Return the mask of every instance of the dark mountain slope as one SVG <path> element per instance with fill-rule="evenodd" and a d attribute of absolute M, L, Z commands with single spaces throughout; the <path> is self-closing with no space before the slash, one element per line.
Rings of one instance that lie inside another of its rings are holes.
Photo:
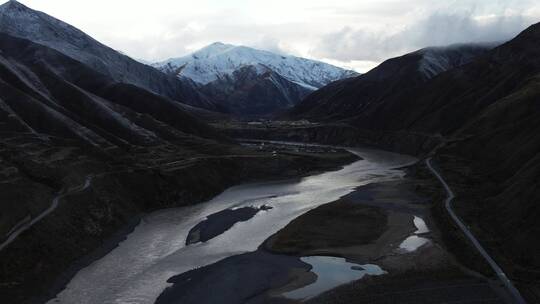
<path fill-rule="evenodd" d="M 540 183 L 540 78 L 538 73 L 516 87 L 509 87 L 509 94 L 497 100 L 482 110 L 457 131 L 447 137 L 457 140 L 446 145 L 438 151 L 438 160 L 444 172 L 458 191 L 459 198 L 455 206 L 489 250 L 504 267 L 506 272 L 516 281 L 521 291 L 528 299 L 530 303 L 535 303 L 540 295 L 540 247 L 537 241 L 540 230 L 538 219 L 540 215 Z"/>
<path fill-rule="evenodd" d="M 225 108 L 227 112 L 237 115 L 267 115 L 280 110 L 291 108 L 311 92 L 310 90 L 298 84 L 292 82 L 286 79 L 265 66 L 260 65 L 256 66 L 245 66 L 235 71 L 230 75 L 226 75 L 202 87 L 203 92 L 218 104 Z"/>
<path fill-rule="evenodd" d="M 0 32 L 6 33 L 13 36 L 27 39 L 54 49 L 76 60 L 83 62 L 91 68 L 108 76 L 117 81 L 135 85 L 166 97 L 200 107 L 211 109 L 215 108 L 212 102 L 198 92 L 197 87 L 191 80 L 180 80 L 175 77 L 167 75 L 147 65 L 138 62 L 104 45 L 72 26 L 41 12 L 33 10 L 16 1 L 10 1 L 0 6 Z"/>
<path fill-rule="evenodd" d="M 32 128 L 41 132 L 59 136 L 69 136 L 84 139 L 87 143 L 96 144 L 100 142 L 98 138 L 117 143 L 129 143 L 137 145 L 158 144 L 160 140 L 151 127 L 145 129 L 130 119 L 129 112 L 148 116 L 167 124 L 181 132 L 214 138 L 218 135 L 208 127 L 187 113 L 178 103 L 154 94 L 132 85 L 119 83 L 108 77 L 56 51 L 25 40 L 0 34 L 1 49 L 0 62 L 1 78 L 5 93 L 2 97 L 7 105 Z M 21 100 L 27 100 L 29 106 L 23 107 Z M 39 115 L 35 113 L 38 109 L 42 109 Z M 61 129 L 59 125 L 66 126 Z"/>
<path fill-rule="evenodd" d="M 428 81 L 442 72 L 467 63 L 491 49 L 491 45 L 455 45 L 447 47 L 428 48 L 386 61 L 371 71 L 355 78 L 337 81 L 311 94 L 290 112 L 292 116 L 298 118 L 308 118 L 312 120 L 332 120 L 350 117 L 365 111 L 371 112 L 373 109 L 406 97 Z"/>
<path fill-rule="evenodd" d="M 474 118 L 492 104 L 503 102 L 503 100 L 520 91 L 528 91 L 532 90 L 533 79 L 540 71 L 540 34 L 540 24 L 531 27 L 509 42 L 504 44 L 470 64 L 442 75 L 420 91 L 414 96 L 419 99 L 409 104 L 414 104 L 415 108 L 423 108 L 425 113 L 417 114 L 415 118 L 410 119 L 411 127 L 419 129 L 425 129 L 437 126 L 441 132 L 449 132 L 463 125 L 466 121 Z M 522 111 L 518 106 L 514 111 Z"/>

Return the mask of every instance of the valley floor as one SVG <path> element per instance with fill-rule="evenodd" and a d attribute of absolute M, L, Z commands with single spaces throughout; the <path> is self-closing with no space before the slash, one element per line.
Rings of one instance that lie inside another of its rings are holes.
<path fill-rule="evenodd" d="M 373 241 L 368 241 L 364 238 L 356 238 L 352 233 L 343 233 L 339 235 L 351 237 L 348 246 L 315 246 L 306 250 L 297 248 L 297 254 L 303 255 L 322 254 L 340 256 L 359 264 L 374 263 L 387 271 L 387 275 L 367 277 L 336 288 L 307 301 L 307 303 L 459 303 L 509 303 L 505 291 L 491 278 L 468 268 L 462 264 L 449 252 L 441 234 L 441 228 L 431 212 L 435 204 L 440 204 L 439 197 L 440 188 L 429 176 L 425 175 L 424 169 L 417 165 L 409 171 L 409 176 L 403 181 L 377 184 L 361 188 L 354 193 L 333 204 L 325 206 L 331 210 L 340 208 L 344 205 L 351 205 L 365 209 L 372 208 L 386 215 L 388 220 L 382 233 Z M 324 221 L 313 212 L 299 219 L 303 224 L 301 230 L 292 232 L 296 235 L 302 235 L 305 231 L 304 225 L 315 227 L 327 228 L 343 226 L 342 217 L 335 219 L 331 227 L 315 225 Z M 402 245 L 411 234 L 428 240 L 413 251 L 403 250 Z M 320 243 L 321 239 L 331 239 L 338 229 L 320 229 L 308 243 L 315 244 Z M 422 233 L 411 232 L 412 217 L 421 217 L 426 223 L 429 231 Z M 361 216 L 354 221 L 361 222 L 369 220 L 368 216 Z M 274 243 L 269 249 L 280 251 L 282 247 Z M 323 216 L 333 213 L 328 211 L 319 213 Z M 296 246 L 304 244 L 292 241 Z M 291 233 L 285 229 L 282 234 Z M 406 228 L 409 224 L 409 235 Z"/>
<path fill-rule="evenodd" d="M 415 155 L 427 156 L 431 151 L 436 151 L 434 160 L 439 164 L 441 172 L 457 196 L 454 202 L 455 213 L 469 226 L 472 233 L 513 282 L 527 302 L 536 303 L 540 300 L 539 248 L 535 238 L 538 234 L 536 225 L 538 208 L 536 203 L 537 187 L 532 186 L 537 180 L 537 166 L 535 162 L 529 162 L 517 175 L 507 174 L 521 165 L 519 157 L 507 158 L 499 152 L 483 151 L 481 140 L 467 136 L 446 136 L 409 131 L 385 132 L 361 129 L 346 122 L 330 123 L 311 123 L 307 121 L 286 121 L 278 122 L 268 121 L 246 122 L 237 121 L 214 124 L 232 136 L 273 140 L 287 140 L 326 144 L 340 144 L 350 146 L 359 146 L 367 144 L 386 150 Z M 444 198 L 442 190 L 440 196 L 436 198 L 439 204 L 434 204 L 431 210 L 435 221 L 443 232 L 440 237 L 446 248 L 455 256 L 459 263 L 489 277 L 495 277 L 493 272 L 482 257 L 470 246 L 470 242 L 457 227 L 444 208 Z M 526 152 L 516 148 L 511 148 L 510 153 Z M 424 179 L 435 179 L 432 175 L 426 172 Z"/>
<path fill-rule="evenodd" d="M 215 264 L 185 273 L 172 279 L 173 287 L 168 289 L 157 302 L 161 304 L 188 303 L 196 299 L 196 303 L 214 303 L 218 297 L 225 303 L 365 303 L 508 303 L 503 289 L 493 280 L 462 265 L 447 250 L 441 236 L 441 231 L 432 213 L 433 206 L 439 202 L 441 190 L 436 180 L 430 178 L 425 169 L 415 164 L 405 179 L 362 186 L 352 193 L 332 203 L 321 206 L 299 217 L 265 242 L 258 251 L 228 258 Z M 331 256 L 343 258 L 360 269 L 370 265 L 376 265 L 384 270 L 383 274 L 364 277 L 326 290 L 317 290 L 323 294 L 312 294 L 307 298 L 296 299 L 286 296 L 314 284 L 319 280 L 324 281 L 346 276 L 343 272 L 336 278 L 325 278 L 329 273 L 315 273 L 311 266 L 299 258 L 310 256 Z M 213 292 L 209 294 L 203 286 L 211 287 Z"/>
<path fill-rule="evenodd" d="M 157 303 L 214 303 L 218 300 L 230 303 L 295 303 L 301 300 L 306 303 L 434 303 L 464 302 L 471 303 L 510 303 L 507 295 L 483 261 L 470 247 L 449 221 L 442 208 L 445 192 L 424 165 L 420 163 L 407 168 L 407 178 L 362 186 L 337 201 L 318 207 L 297 218 L 262 244 L 257 251 L 230 257 L 213 264 L 181 274 L 170 279 L 173 285 L 160 296 Z M 35 197 L 34 211 L 25 211 L 27 207 L 14 205 L 9 217 L 3 217 L 5 235 L 11 234 L 26 217 L 34 218 L 48 208 L 61 189 L 73 189 L 85 182 L 85 177 L 93 176 L 92 182 L 59 201 L 58 209 L 30 227 L 0 253 L 0 298 L 7 303 L 40 303 L 62 290 L 76 272 L 111 251 L 137 223 L 138 215 L 149 210 L 193 204 L 207 199 L 233 184 L 248 181 L 297 177 L 335 169 L 358 158 L 338 148 L 305 145 L 293 146 L 277 142 L 248 141 L 242 147 L 208 143 L 206 149 L 197 153 L 187 150 L 179 155 L 173 147 L 161 147 L 150 152 L 133 153 L 135 160 L 105 161 L 90 153 L 81 153 L 69 144 L 49 146 L 46 142 L 26 137 L 14 137 L 3 140 L 1 154 L 6 177 L 0 185 L 7 190 L 19 184 L 43 189 L 43 196 Z M 311 288 L 327 278 L 304 259 L 311 256 L 340 257 L 338 264 L 349 263 L 358 271 L 373 267 L 380 270 L 319 290 L 306 298 L 287 297 Z M 243 219 L 239 209 L 238 213 L 220 216 L 200 229 L 207 229 L 210 236 L 218 235 Z M 31 154 L 33 162 L 20 162 L 17 155 L 24 146 L 24 160 Z M 266 210 L 267 206 L 261 206 L 250 217 Z M 12 191 L 5 191 L 2 195 L 13 200 Z M 195 231 L 195 241 L 199 241 L 201 231 Z M 64 170 L 73 173 L 61 179 Z"/>

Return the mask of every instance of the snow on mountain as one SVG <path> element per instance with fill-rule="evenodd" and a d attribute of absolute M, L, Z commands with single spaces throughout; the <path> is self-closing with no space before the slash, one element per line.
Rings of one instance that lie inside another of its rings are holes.
<path fill-rule="evenodd" d="M 140 63 L 125 55 L 99 42 L 75 27 L 42 12 L 34 10 L 14 0 L 0 5 L 0 32 L 16 37 L 25 39 L 49 47 L 85 64 L 117 81 L 135 85 L 161 95 L 199 107 L 214 109 L 214 105 L 197 91 L 195 85 L 190 81 L 183 81 L 171 76 L 167 75 L 148 65 Z"/>
<path fill-rule="evenodd" d="M 312 90 L 317 89 L 333 81 L 358 75 L 358 73 L 321 62 L 293 56 L 287 56 L 243 46 L 238 46 L 216 42 L 187 56 L 167 60 L 153 65 L 163 71 L 175 74 L 179 77 L 187 77 L 200 84 L 208 84 L 245 66 L 254 65 L 264 65 L 290 81 L 294 82 Z"/>
<path fill-rule="evenodd" d="M 470 62 L 480 54 L 478 53 L 486 52 L 499 44 L 497 43 L 486 43 L 482 44 L 458 44 L 441 47 L 430 47 L 419 50 L 416 53 L 422 56 L 421 60 L 419 62 L 419 71 L 429 79 L 443 72 L 458 66 L 466 64 Z"/>
<path fill-rule="evenodd" d="M 71 57 L 84 62 L 91 58 L 82 58 L 84 56 L 89 57 L 90 54 L 80 52 L 80 48 L 83 44 L 90 48 L 95 48 L 99 43 L 76 28 L 68 24 L 41 12 L 33 10 L 16 1 L 12 0 L 0 6 L 0 31 L 10 35 L 22 38 L 51 47 Z M 87 53 L 92 53 L 89 49 Z"/>

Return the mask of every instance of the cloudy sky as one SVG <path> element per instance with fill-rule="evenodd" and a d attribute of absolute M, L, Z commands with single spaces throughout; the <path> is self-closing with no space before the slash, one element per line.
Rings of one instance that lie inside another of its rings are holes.
<path fill-rule="evenodd" d="M 154 0 L 150 1 L 134 0 L 102 0 L 84 1 L 62 0 L 19 0 L 24 4 L 59 18 L 79 28 L 104 43 L 135 58 L 153 61 L 182 56 L 215 41 L 238 44 L 320 60 L 365 72 L 385 59 L 427 46 L 476 41 L 501 41 L 509 39 L 529 25 L 540 21 L 540 1 L 536 0 L 358 0 L 275 0 L 271 1 L 249 0 Z"/>

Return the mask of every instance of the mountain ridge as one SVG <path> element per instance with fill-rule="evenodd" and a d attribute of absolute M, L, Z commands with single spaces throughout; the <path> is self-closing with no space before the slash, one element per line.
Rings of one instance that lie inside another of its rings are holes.
<path fill-rule="evenodd" d="M 118 82 L 53 49 L 27 40 L 0 33 L 0 40 L 2 44 L 0 55 L 0 83 L 3 88 L 2 108 L 9 111 L 12 118 L 17 118 L 29 131 L 70 138 L 104 149 L 114 146 L 140 145 L 145 146 L 158 144 L 168 138 L 160 138 L 159 131 L 166 124 L 180 132 L 212 137 L 216 135 L 211 129 L 191 116 L 180 104 L 132 85 Z M 154 123 L 137 122 L 136 113 L 147 115 L 161 121 L 159 127 Z M 171 118 L 176 115 L 176 119 Z"/>
<path fill-rule="evenodd" d="M 429 47 L 397 57 L 388 59 L 367 73 L 359 76 L 334 82 L 309 95 L 303 101 L 290 111 L 292 117 L 316 120 L 339 119 L 349 118 L 363 112 L 367 108 L 384 107 L 383 103 L 392 103 L 396 99 L 406 95 L 433 78 L 446 71 L 468 63 L 485 53 L 492 48 L 492 44 L 461 44 L 445 47 Z M 370 115 L 367 112 L 361 115 Z"/>
<path fill-rule="evenodd" d="M 204 94 L 221 106 L 221 110 L 241 117 L 255 115 L 268 116 L 274 113 L 287 110 L 299 103 L 303 98 L 320 87 L 333 81 L 358 75 L 358 73 L 340 68 L 321 62 L 293 56 L 289 56 L 243 46 L 215 42 L 187 56 L 168 60 L 152 65 L 170 75 L 195 82 Z M 251 75 L 249 80 L 246 75 Z"/>
<path fill-rule="evenodd" d="M 80 61 L 100 72 L 111 77 L 117 81 L 132 84 L 169 98 L 195 106 L 211 109 L 216 109 L 215 105 L 197 91 L 193 83 L 175 78 L 164 74 L 150 66 L 141 63 L 105 45 L 73 26 L 42 12 L 34 10 L 17 1 L 12 0 L 0 6 L 0 32 L 35 42 L 57 50 L 76 60 Z"/>
<path fill-rule="evenodd" d="M 228 44 L 220 42 L 215 42 L 183 57 L 173 58 L 152 65 L 164 71 L 182 77 L 186 77 L 192 79 L 196 82 L 204 85 L 216 80 L 221 76 L 231 74 L 243 66 L 261 64 L 273 70 L 284 78 L 313 90 L 333 81 L 358 75 L 356 72 L 336 67 L 326 63 L 294 56 L 278 54 L 245 46 Z"/>

